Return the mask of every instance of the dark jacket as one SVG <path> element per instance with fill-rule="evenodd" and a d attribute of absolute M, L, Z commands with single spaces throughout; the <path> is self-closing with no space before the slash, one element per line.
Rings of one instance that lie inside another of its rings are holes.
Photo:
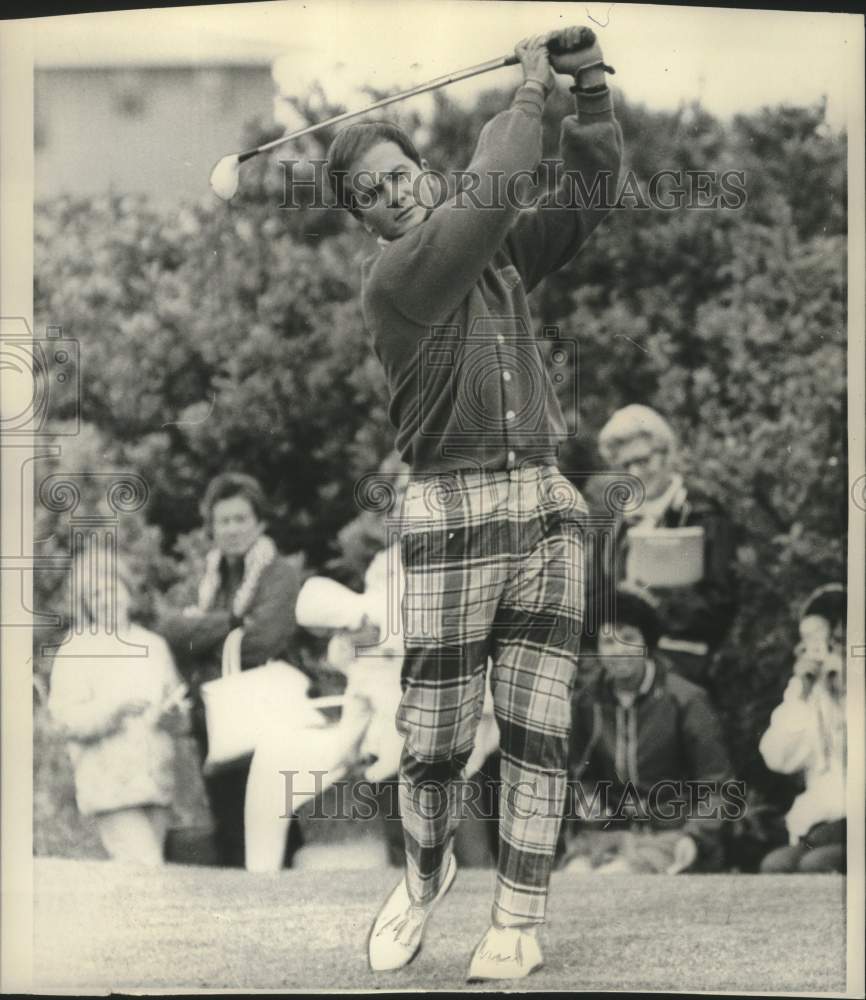
<path fill-rule="evenodd" d="M 398 451 L 415 473 L 436 473 L 467 468 L 506 469 L 526 459 L 554 461 L 558 443 L 566 437 L 566 426 L 544 355 L 552 342 L 536 336 L 525 297 L 541 279 L 570 260 L 609 211 L 604 205 L 583 207 L 572 174 L 539 205 L 521 210 L 524 189 L 514 192 L 514 181 L 538 170 L 542 155 L 542 97 L 531 87 L 520 87 L 510 108 L 496 115 L 482 130 L 468 173 L 476 187 L 431 210 L 426 220 L 383 248 L 364 265 L 362 291 L 363 318 L 385 372 Z M 608 174 L 612 193 L 620 165 L 622 139 L 608 92 L 577 96 L 579 116 L 567 116 L 562 123 L 561 147 L 565 171 L 579 171 L 589 191 L 599 171 Z M 570 341 L 551 353 L 551 364 L 559 366 L 557 380 L 575 379 Z M 492 366 L 502 377 L 488 377 Z"/>
<path fill-rule="evenodd" d="M 722 506 L 713 498 L 686 484 L 684 502 L 673 501 L 659 522 L 659 527 L 704 527 L 704 579 L 690 587 L 652 588 L 652 594 L 656 598 L 663 629 L 662 649 L 667 640 L 681 641 L 706 647 L 702 655 L 712 654 L 727 634 L 737 609 L 737 589 L 735 572 L 736 542 L 734 526 Z M 586 632 L 591 639 L 598 635 L 602 593 L 613 591 L 609 575 L 614 572 L 617 585 L 624 579 L 628 552 L 628 523 L 620 517 L 607 539 L 600 531 L 597 545 L 588 546 L 590 564 L 587 569 L 589 580 Z"/>
<path fill-rule="evenodd" d="M 638 694 L 631 708 L 622 708 L 604 674 L 575 694 L 572 705 L 572 731 L 570 739 L 569 772 L 570 781 L 581 788 L 582 801 L 590 804 L 598 791 L 600 810 L 615 813 L 631 784 L 654 828 L 679 827 L 695 838 L 704 857 L 719 853 L 722 818 L 698 818 L 688 791 L 659 783 L 715 782 L 720 785 L 734 777 L 719 722 L 703 689 L 670 671 L 664 658 L 655 656 L 655 676 L 645 692 Z M 708 797 L 712 805 L 721 805 L 714 793 Z"/>
<path fill-rule="evenodd" d="M 231 609 L 233 597 L 242 580 L 241 571 L 233 572 L 224 559 L 220 568 L 222 583 L 211 610 L 199 616 L 188 617 L 174 612 L 163 616 L 157 629 L 167 640 L 176 658 L 179 670 L 189 686 L 193 699 L 193 726 L 202 721 L 199 690 L 202 683 L 220 676 L 222 646 L 228 634 L 236 627 L 243 626 L 244 634 L 241 646 L 241 670 L 263 665 L 268 659 L 284 659 L 301 668 L 297 645 L 295 607 L 301 583 L 300 572 L 287 557 L 279 556 L 263 570 L 243 621 L 235 618 Z"/>

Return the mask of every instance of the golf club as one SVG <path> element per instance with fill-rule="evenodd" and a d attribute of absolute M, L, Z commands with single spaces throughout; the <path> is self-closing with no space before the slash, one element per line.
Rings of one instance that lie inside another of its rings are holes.
<path fill-rule="evenodd" d="M 290 141 L 368 113 L 391 104 L 497 69 L 518 64 L 519 60 L 515 53 L 448 74 L 379 100 L 362 109 L 340 113 L 326 120 L 303 128 L 243 152 L 230 154 L 220 159 L 211 172 L 210 183 L 212 189 L 223 201 L 229 201 L 236 193 L 239 183 L 239 164 Z M 591 48 L 596 42 L 594 31 L 585 27 L 580 29 L 579 43 L 568 46 L 561 40 L 564 32 L 554 32 L 547 43 L 553 68 L 558 72 L 573 72 L 576 68 L 585 69 L 600 64 L 606 72 L 614 73 L 613 69 L 600 61 L 582 63 L 578 66 L 570 66 L 566 56 Z"/>

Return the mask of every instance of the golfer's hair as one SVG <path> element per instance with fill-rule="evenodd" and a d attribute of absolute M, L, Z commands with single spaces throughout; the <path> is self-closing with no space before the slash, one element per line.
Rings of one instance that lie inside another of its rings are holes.
<path fill-rule="evenodd" d="M 616 411 L 604 426 L 599 435 L 599 450 L 604 460 L 610 464 L 615 464 L 617 454 L 622 447 L 641 437 L 647 437 L 654 446 L 674 455 L 676 447 L 676 438 L 673 430 L 666 420 L 657 412 L 649 407 L 638 404 L 632 404 Z"/>
<path fill-rule="evenodd" d="M 385 142 L 394 142 L 416 165 L 421 166 L 421 157 L 416 147 L 406 132 L 395 124 L 385 121 L 364 121 L 346 126 L 337 135 L 330 146 L 327 155 L 327 173 L 330 184 L 339 205 L 358 217 L 358 212 L 355 206 L 350 184 L 346 183 L 349 172 L 356 161 L 373 146 Z"/>
<path fill-rule="evenodd" d="M 200 506 L 201 515 L 209 529 L 212 524 L 213 509 L 218 502 L 240 496 L 247 500 L 258 520 L 266 520 L 268 513 L 268 505 L 261 484 L 253 477 L 239 472 L 226 472 L 217 476 L 209 483 Z"/>

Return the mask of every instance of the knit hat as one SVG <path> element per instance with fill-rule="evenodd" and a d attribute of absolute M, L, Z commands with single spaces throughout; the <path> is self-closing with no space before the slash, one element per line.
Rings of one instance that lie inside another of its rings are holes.
<path fill-rule="evenodd" d="M 828 583 L 817 588 L 807 597 L 802 606 L 799 615 L 800 620 L 808 615 L 819 615 L 827 619 L 832 627 L 839 623 L 845 623 L 847 616 L 846 588 L 841 583 Z"/>
<path fill-rule="evenodd" d="M 636 627 L 640 630 L 647 648 L 651 652 L 656 648 L 663 631 L 657 601 L 646 589 L 622 582 L 616 589 L 614 609 L 604 609 L 601 624 L 628 625 Z"/>

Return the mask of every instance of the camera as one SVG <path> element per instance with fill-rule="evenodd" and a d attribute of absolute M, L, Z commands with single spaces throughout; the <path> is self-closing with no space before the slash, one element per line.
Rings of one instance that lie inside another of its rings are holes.
<path fill-rule="evenodd" d="M 575 341 L 560 338 L 558 327 L 545 327 L 540 336 L 533 336 L 522 317 L 477 317 L 466 334 L 458 325 L 433 327 L 431 336 L 420 343 L 418 367 L 421 433 L 438 436 L 442 421 L 443 398 L 447 399 L 456 427 L 456 437 L 470 443 L 507 440 L 523 446 L 546 443 L 551 433 L 561 438 L 577 433 L 577 350 Z M 556 415 L 554 427 L 549 427 L 546 415 L 550 409 Z"/>
<path fill-rule="evenodd" d="M 804 687 L 804 694 L 808 694 L 817 682 L 822 682 L 832 693 L 839 693 L 844 687 L 844 664 L 841 656 L 832 640 L 830 624 L 822 615 L 807 615 L 800 622 L 801 641 L 795 648 L 794 674 L 802 679 Z"/>
<path fill-rule="evenodd" d="M 4 388 L 0 413 L 0 430 L 4 435 L 29 436 L 45 434 L 76 435 L 80 428 L 80 361 L 78 340 L 63 337 L 61 327 L 47 327 L 44 339 L 34 338 L 24 317 L 0 317 L 0 361 L 4 374 Z"/>

